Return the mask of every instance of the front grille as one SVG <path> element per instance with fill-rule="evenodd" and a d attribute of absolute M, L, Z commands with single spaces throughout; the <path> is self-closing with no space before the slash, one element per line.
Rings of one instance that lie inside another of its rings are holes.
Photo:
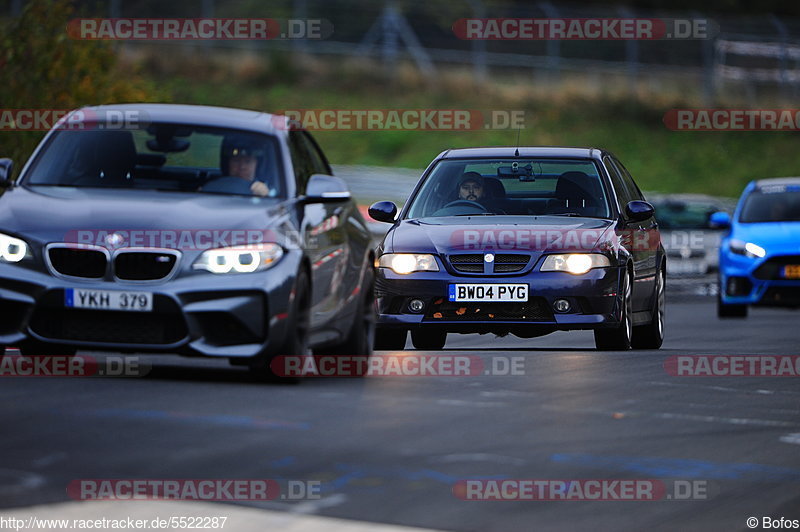
<path fill-rule="evenodd" d="M 468 273 L 482 273 L 484 270 L 484 256 L 481 254 L 467 254 L 463 255 L 454 255 L 450 256 L 450 263 L 456 271 Z"/>
<path fill-rule="evenodd" d="M 787 280 L 782 276 L 784 267 L 788 265 L 800 265 L 800 255 L 791 255 L 787 256 L 772 257 L 765 262 L 755 270 L 754 275 L 756 278 L 766 280 Z"/>
<path fill-rule="evenodd" d="M 107 343 L 161 345 L 176 343 L 186 336 L 186 327 L 181 315 L 169 313 L 121 312 L 63 308 L 45 308 L 36 309 L 30 325 L 32 331 L 48 339 Z"/>
<path fill-rule="evenodd" d="M 546 301 L 542 298 L 533 297 L 526 302 L 515 303 L 501 302 L 480 303 L 472 302 L 453 302 L 441 300 L 434 301 L 428 308 L 426 315 L 426 321 L 447 320 L 470 321 L 513 320 L 528 321 L 553 321 L 553 315 Z"/>
<path fill-rule="evenodd" d="M 529 255 L 515 254 L 497 254 L 490 266 L 489 273 L 515 273 L 523 270 L 530 260 Z M 450 256 L 450 263 L 456 271 L 467 273 L 484 273 L 484 254 L 464 254 Z"/>
<path fill-rule="evenodd" d="M 131 251 L 118 254 L 114 261 L 114 271 L 117 278 L 122 280 L 139 281 L 145 281 L 160 280 L 166 278 L 173 270 L 177 261 L 176 255 L 169 253 L 159 252 L 155 251 L 151 252 L 135 252 Z"/>
<path fill-rule="evenodd" d="M 53 269 L 57 272 L 66 276 L 96 279 L 100 279 L 105 276 L 107 265 L 107 259 L 105 254 L 99 250 L 61 247 L 53 247 L 48 250 L 48 257 Z"/>

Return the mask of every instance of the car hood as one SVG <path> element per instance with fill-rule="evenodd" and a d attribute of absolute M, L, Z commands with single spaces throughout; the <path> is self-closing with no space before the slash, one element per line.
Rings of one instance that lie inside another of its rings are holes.
<path fill-rule="evenodd" d="M 163 231 L 184 230 L 199 231 L 262 230 L 279 225 L 285 214 L 281 204 L 274 199 L 251 198 L 238 196 L 152 191 L 154 190 L 132 190 L 37 186 L 33 187 L 14 187 L 0 196 L 0 231 L 18 234 L 28 240 L 41 243 L 58 242 L 72 242 L 76 232 L 93 232 L 158 230 Z"/>
<path fill-rule="evenodd" d="M 608 220 L 591 218 L 540 216 L 492 216 L 490 220 L 482 216 L 470 217 L 450 217 L 403 220 L 390 231 L 385 240 L 385 252 L 408 252 L 446 254 L 492 251 L 527 252 L 537 256 L 545 252 L 582 250 L 587 251 L 594 249 L 602 239 L 608 238 L 612 221 Z"/>
<path fill-rule="evenodd" d="M 773 254 L 777 253 L 796 254 L 800 253 L 800 222 L 773 222 L 767 223 L 737 224 L 731 234 L 732 238 L 754 243 L 766 249 L 768 253 Z"/>

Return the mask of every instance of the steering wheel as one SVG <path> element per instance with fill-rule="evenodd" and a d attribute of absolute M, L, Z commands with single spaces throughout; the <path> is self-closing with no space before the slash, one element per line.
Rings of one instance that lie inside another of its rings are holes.
<path fill-rule="evenodd" d="M 487 208 L 480 203 L 469 200 L 460 199 L 451 202 L 443 206 L 440 210 L 452 207 L 462 206 L 463 207 L 471 207 L 479 209 L 482 212 L 489 212 Z"/>

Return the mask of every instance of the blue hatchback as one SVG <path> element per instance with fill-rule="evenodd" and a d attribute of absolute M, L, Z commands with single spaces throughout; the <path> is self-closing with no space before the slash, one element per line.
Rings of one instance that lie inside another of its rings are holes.
<path fill-rule="evenodd" d="M 732 220 L 726 213 L 715 213 L 711 219 L 712 224 L 722 227 L 729 227 L 729 232 L 722 240 L 719 258 L 720 264 L 718 310 L 719 317 L 746 317 L 748 305 L 800 307 L 800 178 L 778 178 L 753 181 L 745 189 L 739 201 Z"/>

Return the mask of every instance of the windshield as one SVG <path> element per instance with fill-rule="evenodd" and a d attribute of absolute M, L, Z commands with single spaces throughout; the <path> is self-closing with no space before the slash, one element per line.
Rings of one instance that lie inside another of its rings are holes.
<path fill-rule="evenodd" d="M 708 202 L 696 202 L 676 200 L 654 201 L 653 203 L 656 213 L 656 218 L 661 229 L 709 229 L 709 222 L 711 215 L 724 209 L 718 205 Z"/>
<path fill-rule="evenodd" d="M 747 223 L 779 222 L 800 221 L 800 185 L 794 186 L 784 186 L 765 188 L 752 192 L 746 199 L 740 215 L 740 222 Z"/>
<path fill-rule="evenodd" d="M 277 141 L 273 136 L 228 129 L 157 123 L 141 129 L 125 130 L 66 130 L 56 132 L 32 166 L 23 184 L 96 188 L 151 189 L 174 191 L 283 197 L 284 187 Z"/>
<path fill-rule="evenodd" d="M 412 199 L 407 218 L 479 215 L 558 215 L 608 218 L 609 214 L 607 196 L 596 165 L 593 161 L 580 159 L 554 159 L 504 158 L 505 159 L 443 160 L 437 164 L 418 193 Z"/>

